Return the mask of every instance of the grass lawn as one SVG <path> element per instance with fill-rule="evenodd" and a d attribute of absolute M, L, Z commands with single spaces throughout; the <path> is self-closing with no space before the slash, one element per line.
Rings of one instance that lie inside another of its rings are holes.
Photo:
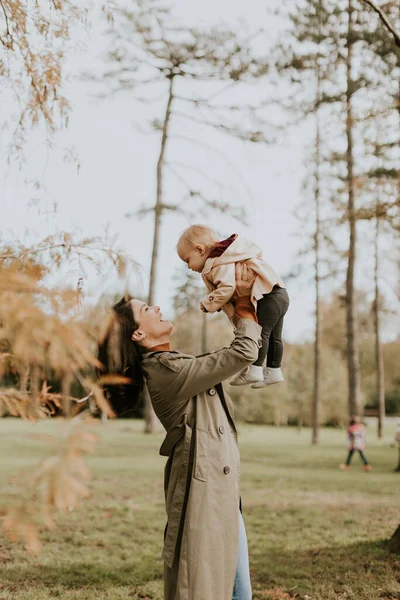
<path fill-rule="evenodd" d="M 248 532 L 254 600 L 281 600 L 295 598 L 306 600 L 378 600 L 400 599 L 400 557 L 387 553 L 384 543 L 400 521 L 399 498 L 400 474 L 394 473 L 398 451 L 389 445 L 393 438 L 394 426 L 387 426 L 386 441 L 377 442 L 373 425 L 369 428 L 367 455 L 373 466 L 372 473 L 363 472 L 358 456 L 354 457 L 352 471 L 340 472 L 338 466 L 345 456 L 344 431 L 322 430 L 320 447 L 310 447 L 310 432 L 304 429 L 300 434 L 296 429 L 241 426 L 240 431 L 243 509 Z M 58 530 L 44 533 L 45 549 L 38 559 L 29 558 L 20 544 L 13 545 L 0 534 L 0 600 L 75 600 L 162 599 L 162 562 L 160 558 L 165 521 L 162 478 L 164 459 L 157 454 L 163 435 L 151 437 L 142 434 L 140 421 L 115 421 L 104 426 L 96 424 L 101 436 L 97 454 L 88 460 L 94 476 L 92 497 L 79 510 L 58 518 Z M 36 425 L 8 418 L 0 420 L 0 488 L 3 495 L 18 488 L 16 476 L 25 473 L 50 451 L 45 443 L 32 435 L 38 432 L 54 433 L 61 422 L 50 421 Z"/>

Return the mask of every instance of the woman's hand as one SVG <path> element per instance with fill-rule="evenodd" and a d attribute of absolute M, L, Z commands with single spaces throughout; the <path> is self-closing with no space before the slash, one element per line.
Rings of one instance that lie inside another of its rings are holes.
<path fill-rule="evenodd" d="M 205 307 L 202 301 L 200 303 L 200 310 L 205 313 L 208 313 L 208 311 Z"/>
<path fill-rule="evenodd" d="M 255 280 L 256 279 L 256 275 L 253 270 L 248 267 L 245 263 L 238 262 L 235 266 L 236 290 L 236 296 L 238 297 L 249 296 Z"/>
<path fill-rule="evenodd" d="M 235 309 L 232 303 L 231 302 L 227 302 L 224 307 L 225 312 L 230 320 L 233 322 L 234 322 L 235 314 Z"/>

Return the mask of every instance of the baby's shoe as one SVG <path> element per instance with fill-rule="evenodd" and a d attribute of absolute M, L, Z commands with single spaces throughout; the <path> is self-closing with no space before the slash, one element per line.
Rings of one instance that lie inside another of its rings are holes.
<path fill-rule="evenodd" d="M 262 383 L 263 381 L 263 368 L 260 366 L 251 365 L 245 368 L 237 375 L 230 381 L 230 385 L 235 386 L 241 386 L 246 385 L 257 382 Z"/>
<path fill-rule="evenodd" d="M 340 466 L 339 464 L 339 469 L 342 470 L 350 470 L 350 466 L 346 464 L 341 464 Z"/>
<path fill-rule="evenodd" d="M 265 367 L 263 370 L 263 379 L 254 383 L 251 387 L 255 389 L 259 389 L 276 383 L 283 382 L 284 378 L 282 373 L 281 368 L 275 368 Z"/>
<path fill-rule="evenodd" d="M 368 471 L 367 472 L 372 470 L 372 468 L 370 464 L 366 464 L 365 466 L 364 464 L 364 471 Z"/>

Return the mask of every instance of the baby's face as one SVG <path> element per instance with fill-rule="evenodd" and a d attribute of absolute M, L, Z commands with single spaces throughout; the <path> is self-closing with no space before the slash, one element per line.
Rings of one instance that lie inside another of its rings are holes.
<path fill-rule="evenodd" d="M 178 246 L 177 251 L 179 256 L 187 265 L 190 270 L 201 273 L 204 267 L 205 263 L 207 259 L 207 253 L 204 246 L 200 244 L 194 246 L 187 242 L 181 242 Z"/>

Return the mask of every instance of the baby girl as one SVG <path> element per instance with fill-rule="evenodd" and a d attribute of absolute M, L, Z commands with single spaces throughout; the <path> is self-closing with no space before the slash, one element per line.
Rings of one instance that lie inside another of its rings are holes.
<path fill-rule="evenodd" d="M 204 225 L 192 225 L 181 234 L 177 246 L 178 255 L 188 266 L 193 271 L 201 273 L 208 292 L 201 302 L 199 307 L 205 312 L 213 313 L 222 309 L 228 316 L 232 322 L 236 297 L 235 292 L 235 264 L 243 261 L 256 276 L 251 290 L 250 297 L 258 322 L 262 328 L 262 343 L 257 361 L 239 373 L 230 383 L 236 386 L 252 384 L 252 388 L 261 388 L 284 380 L 281 369 L 283 350 L 282 333 L 284 316 L 289 306 L 289 298 L 283 282 L 274 270 L 263 260 L 260 248 L 255 244 L 236 234 L 222 241 L 214 230 Z"/>

